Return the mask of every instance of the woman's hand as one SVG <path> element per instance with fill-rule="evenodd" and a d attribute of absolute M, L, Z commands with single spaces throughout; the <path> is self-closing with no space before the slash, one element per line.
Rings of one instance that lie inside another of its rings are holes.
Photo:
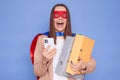
<path fill-rule="evenodd" d="M 75 63 L 71 61 L 70 66 L 70 67 L 75 73 L 76 75 L 76 71 L 79 71 L 83 74 L 87 73 L 86 72 L 87 67 L 86 66 L 86 62 L 85 64 L 81 58 L 80 61 L 77 63 Z"/>
<path fill-rule="evenodd" d="M 56 50 L 56 48 L 52 48 L 51 50 L 50 47 L 52 47 L 50 45 L 45 48 L 43 51 L 42 55 L 43 55 L 43 59 L 46 62 L 50 61 L 55 56 L 57 50 Z M 49 50 L 50 49 L 50 50 Z"/>

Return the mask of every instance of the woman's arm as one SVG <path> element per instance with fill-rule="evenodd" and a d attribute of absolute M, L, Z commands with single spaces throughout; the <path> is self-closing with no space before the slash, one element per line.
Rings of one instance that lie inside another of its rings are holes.
<path fill-rule="evenodd" d="M 36 46 L 34 53 L 34 71 L 35 75 L 40 77 L 45 75 L 48 70 L 49 64 L 51 62 L 47 62 L 43 59 L 43 55 L 42 54 L 44 49 L 43 38 L 48 37 L 46 36 L 43 35 L 39 36 L 37 41 Z"/>

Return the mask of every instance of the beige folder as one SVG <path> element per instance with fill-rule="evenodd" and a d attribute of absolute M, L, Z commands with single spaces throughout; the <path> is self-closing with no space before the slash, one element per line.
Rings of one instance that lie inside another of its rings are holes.
<path fill-rule="evenodd" d="M 81 74 L 80 71 L 74 72 L 74 71 L 70 69 L 70 63 L 71 61 L 75 63 L 77 63 L 81 60 L 79 59 L 82 58 L 84 62 L 88 62 L 90 59 L 92 52 L 92 51 L 94 44 L 95 41 L 92 39 L 86 36 L 82 35 L 76 34 L 76 36 L 75 36 L 73 44 L 70 55 L 66 69 L 66 72 L 70 74 Z"/>

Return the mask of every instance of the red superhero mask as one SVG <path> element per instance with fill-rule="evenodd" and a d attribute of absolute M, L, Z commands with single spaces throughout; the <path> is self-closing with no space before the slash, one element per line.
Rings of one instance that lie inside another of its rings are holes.
<path fill-rule="evenodd" d="M 65 19 L 67 19 L 67 11 L 54 11 L 54 18 L 58 18 L 61 17 Z"/>

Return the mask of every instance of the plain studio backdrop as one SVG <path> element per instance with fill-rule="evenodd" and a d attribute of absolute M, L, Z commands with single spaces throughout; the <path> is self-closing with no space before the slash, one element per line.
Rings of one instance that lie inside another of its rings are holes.
<path fill-rule="evenodd" d="M 92 38 L 96 40 L 95 45 L 93 50 L 92 55 L 96 60 L 97 62 L 97 66 L 94 72 L 85 76 L 85 80 L 120 80 L 120 49 L 120 0 L 0 0 L 0 80 L 35 80 L 35 76 L 33 72 L 33 66 L 30 59 L 30 55 L 29 51 L 30 45 L 32 40 L 36 34 L 41 33 L 48 31 L 49 27 L 49 22 L 50 12 L 53 6 L 58 3 L 62 3 L 67 5 L 70 11 L 71 16 L 72 30 L 72 31 L 76 33 L 83 34 Z"/>

